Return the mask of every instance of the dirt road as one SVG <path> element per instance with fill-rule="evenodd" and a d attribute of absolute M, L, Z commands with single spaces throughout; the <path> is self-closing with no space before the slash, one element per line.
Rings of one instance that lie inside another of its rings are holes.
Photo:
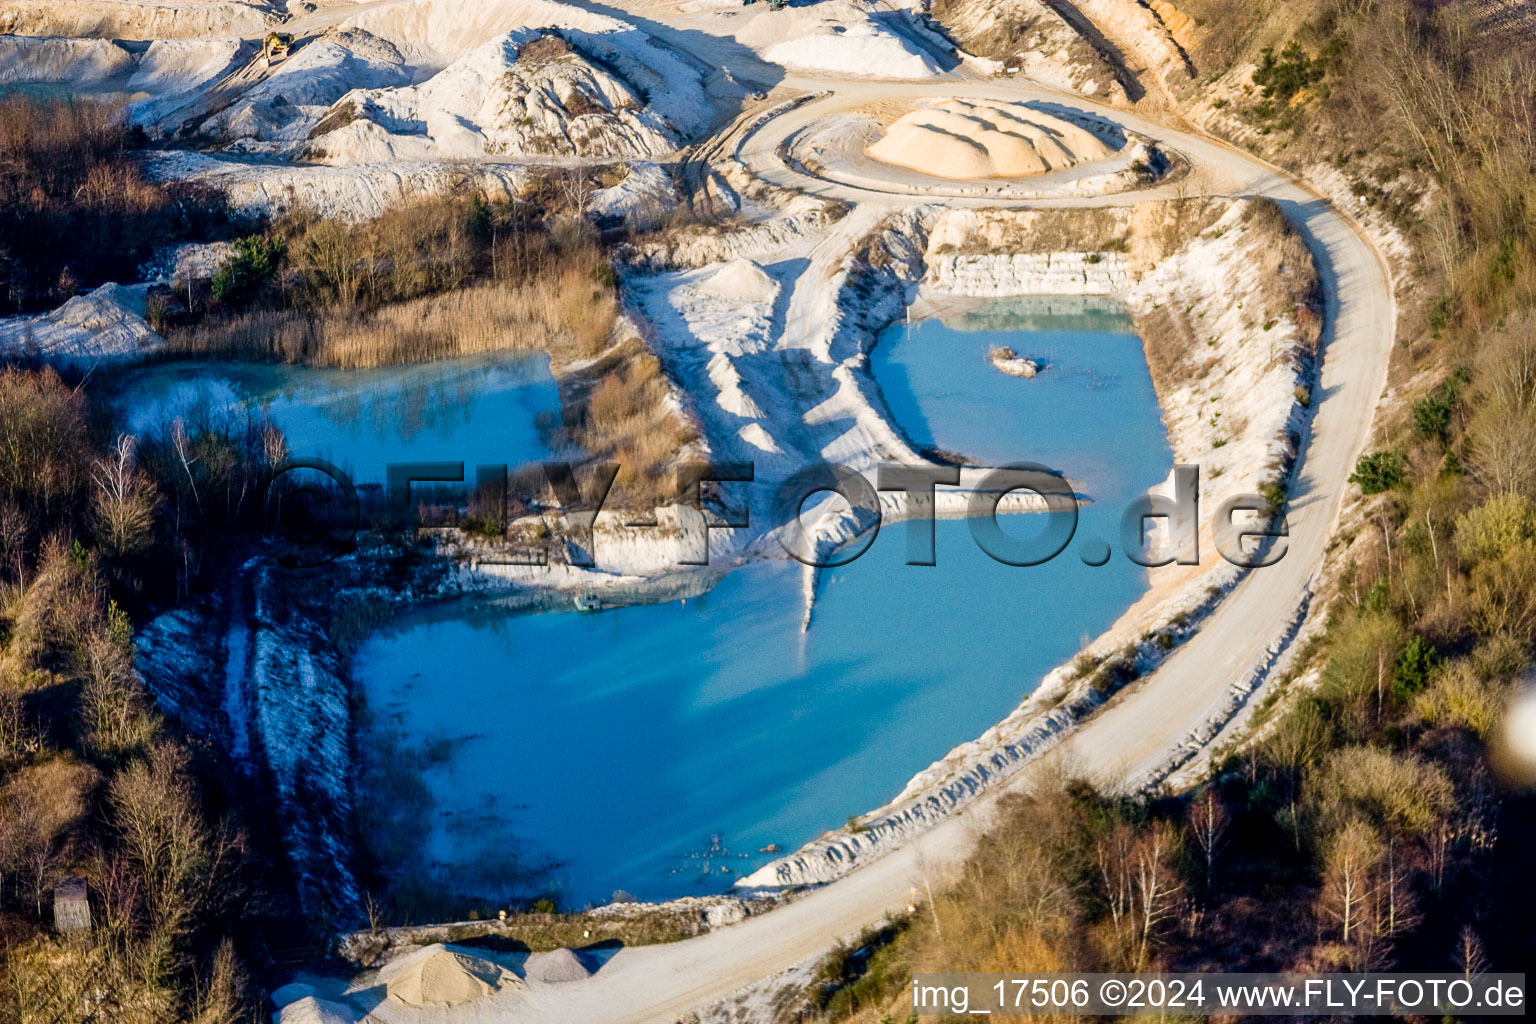
<path fill-rule="evenodd" d="M 1278 202 L 1312 247 L 1322 279 L 1326 308 L 1318 403 L 1290 485 L 1290 551 L 1277 565 L 1251 573 L 1229 594 L 1197 634 L 1155 672 L 1078 729 L 1065 747 L 1076 772 L 1126 786 L 1168 758 L 1200 724 L 1223 711 L 1231 687 L 1265 662 L 1303 604 L 1338 518 L 1349 474 L 1365 441 L 1385 379 L 1396 314 L 1390 281 L 1378 254 L 1353 224 L 1319 196 L 1261 161 L 1214 141 L 1119 110 L 1109 115 L 1189 159 L 1196 193 L 1267 196 Z M 673 1020 L 799 963 L 912 902 L 914 890 L 968 853 L 976 830 L 1003 791 L 1029 785 L 1027 768 L 962 814 L 944 821 L 917 840 L 778 910 L 684 943 L 622 950 L 591 980 L 556 988 L 541 988 L 497 1007 L 496 1020 L 634 1024 Z M 876 98 L 972 95 L 1090 104 L 1028 83 L 854 83 L 828 80 L 810 83 L 829 95 L 790 110 L 745 135 L 736 154 L 762 178 L 858 204 L 910 206 L 914 197 L 827 181 L 784 166 L 778 145 L 826 114 Z M 1021 206 L 1125 205 L 1188 185 L 1104 197 L 1066 197 L 1005 204 Z M 942 199 L 943 203 L 993 206 L 986 199 Z M 796 287 L 815 290 L 821 282 L 807 279 Z"/>

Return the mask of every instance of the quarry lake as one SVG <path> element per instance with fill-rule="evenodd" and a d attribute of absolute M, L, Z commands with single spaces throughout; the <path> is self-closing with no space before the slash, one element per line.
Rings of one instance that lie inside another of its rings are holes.
<path fill-rule="evenodd" d="M 489 357 L 470 357 L 403 367 L 336 369 L 257 363 L 170 362 L 135 371 L 113 386 L 133 430 L 149 433 L 176 417 L 264 416 L 284 433 L 290 456 L 323 458 L 343 468 L 356 483 L 383 483 L 388 462 L 463 461 L 471 478 L 476 464 L 520 464 L 550 455 L 544 425 L 559 422 L 559 392 L 543 354 L 508 354 Z"/>
<path fill-rule="evenodd" d="M 871 361 L 892 413 L 913 440 L 989 462 L 1027 459 L 1047 463 L 1079 481 L 1096 502 L 1083 508 L 1074 545 L 1046 565 L 1015 569 L 979 551 L 961 519 L 937 523 L 937 567 L 906 566 L 901 524 L 889 524 L 863 558 L 822 575 L 812 626 L 804 633 L 801 566 L 791 562 L 759 562 L 730 574 L 703 596 L 606 610 L 510 614 L 469 602 L 421 608 L 396 620 L 360 647 L 351 666 L 366 709 L 358 743 L 365 782 L 359 793 L 361 820 L 394 823 L 379 843 L 387 867 L 425 874 L 493 905 L 511 895 L 553 894 L 564 907 L 606 901 L 619 889 L 645 900 L 723 891 L 740 875 L 784 852 L 892 798 L 916 772 L 1001 719 L 1052 670 L 1115 620 L 1146 588 L 1146 571 L 1120 555 L 1093 569 L 1076 555 L 1083 538 L 1114 540 L 1125 503 L 1167 475 L 1172 462 L 1142 350 L 1124 311 L 1102 300 L 994 301 L 961 316 L 893 327 L 882 336 Z M 1047 366 L 1034 380 L 1005 375 L 988 363 L 988 349 L 1003 344 Z M 1029 517 L 1012 517 L 1003 527 L 1025 535 Z"/>

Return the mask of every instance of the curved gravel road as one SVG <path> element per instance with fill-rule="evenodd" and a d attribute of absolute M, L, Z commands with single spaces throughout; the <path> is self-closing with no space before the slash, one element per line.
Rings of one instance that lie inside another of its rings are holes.
<path fill-rule="evenodd" d="M 1313 249 L 1325 292 L 1324 348 L 1314 415 L 1294 470 L 1289 503 L 1290 550 L 1277 565 L 1251 573 L 1223 600 L 1196 635 L 1153 672 L 1080 726 L 1064 745 L 1075 772 L 1128 788 L 1187 745 L 1191 733 L 1228 708 L 1231 690 L 1265 664 L 1302 607 L 1336 525 L 1350 473 L 1367 437 L 1385 380 L 1395 321 L 1394 299 L 1384 262 L 1354 223 L 1311 189 L 1270 165 L 1214 139 L 1025 80 L 990 81 L 963 67 L 957 77 L 917 82 L 880 82 L 787 75 L 736 42 L 701 30 L 702 21 L 641 0 L 572 0 L 579 7 L 629 18 L 659 41 L 706 67 L 730 66 L 738 79 L 767 88 L 780 85 L 819 95 L 755 125 L 757 114 L 744 115 L 693 151 L 711 158 L 733 154 L 764 181 L 845 201 L 860 207 L 833 236 L 849 232 L 886 209 L 936 201 L 950 206 L 1077 207 L 1120 205 L 1175 195 L 1267 196 L 1279 203 Z M 1097 197 L 1063 195 L 1025 200 L 980 196 L 916 196 L 902 189 L 883 190 L 866 179 L 831 181 L 785 166 L 779 146 L 820 121 L 872 103 L 957 96 L 1051 103 L 1105 116 L 1181 155 L 1190 164 L 1189 176 L 1149 189 Z M 568 1024 L 667 1024 L 809 959 L 914 901 L 914 892 L 965 856 L 1000 794 L 1029 785 L 1028 767 L 921 836 L 777 910 L 685 942 L 621 950 L 589 980 L 534 988 L 451 1010 L 410 1012 L 400 1019 Z M 812 320 L 830 298 L 829 272 L 841 259 L 834 237 L 824 240 L 790 295 L 789 331 Z M 394 6 L 402 0 L 367 0 L 292 19 L 285 29 L 308 36 L 372 8 Z M 375 1012 L 392 1020 L 396 1012 L 382 1004 Z"/>
<path fill-rule="evenodd" d="M 803 83 L 828 93 L 740 134 L 735 153 L 756 175 L 778 184 L 858 204 L 911 206 L 914 196 L 817 178 L 784 166 L 778 146 L 819 119 L 876 100 L 962 95 L 1046 101 L 1097 110 L 1186 157 L 1193 171 L 1185 182 L 1127 194 L 1004 202 L 981 197 L 940 199 L 945 205 L 1045 207 L 1121 205 L 1173 194 L 1268 196 L 1278 202 L 1314 251 L 1325 294 L 1324 346 L 1315 414 L 1293 474 L 1289 510 L 1290 550 L 1277 565 L 1248 574 L 1221 603 L 1199 631 L 1159 668 L 1077 729 L 1063 747 L 1077 773 L 1123 786 L 1163 764 L 1199 726 L 1224 712 L 1232 688 L 1266 662 L 1302 607 L 1338 519 L 1348 477 L 1367 438 L 1386 376 L 1396 310 L 1385 263 L 1355 225 L 1319 195 L 1275 168 L 1218 141 L 1026 82 L 995 84 L 976 82 L 875 83 L 828 80 Z M 912 893 L 968 853 L 976 830 L 1002 793 L 1029 785 L 1028 767 L 914 841 L 773 912 L 681 943 L 621 950 L 589 981 L 529 991 L 496 1007 L 495 1020 L 635 1024 L 672 1021 L 819 954 L 912 901 Z M 821 289 L 813 265 L 795 288 Z"/>

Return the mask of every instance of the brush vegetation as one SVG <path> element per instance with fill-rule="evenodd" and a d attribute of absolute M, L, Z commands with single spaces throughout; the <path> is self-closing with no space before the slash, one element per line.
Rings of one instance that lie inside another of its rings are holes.
<path fill-rule="evenodd" d="M 170 186 L 149 180 L 132 148 L 133 133 L 123 125 L 116 106 L 88 101 L 39 101 L 20 96 L 0 96 L 0 314 L 31 310 L 65 301 L 80 290 L 111 280 L 136 280 L 135 268 L 160 246 L 193 232 L 208 230 L 224 221 L 222 204 L 188 185 Z"/>
<path fill-rule="evenodd" d="M 362 367 L 431 360 L 498 350 L 538 348 L 568 360 L 588 358 L 606 349 L 617 311 L 615 279 L 591 229 L 582 220 L 558 210 L 555 200 L 492 200 L 474 195 L 421 198 L 402 203 L 374 219 L 355 223 L 298 214 L 282 217 L 262 233 L 243 237 L 208 284 L 205 299 L 188 308 L 179 296 L 199 288 L 174 288 L 160 298 L 156 316 L 165 326 L 174 352 L 265 359 L 325 366 Z"/>
<path fill-rule="evenodd" d="M 194 585 L 206 530 L 246 514 L 238 496 L 257 473 L 234 438 L 183 426 L 152 443 L 106 432 L 82 393 L 51 373 L 0 370 L 0 732 L 0 992 L 0 1022 L 221 1022 L 254 1018 L 258 1007 L 247 985 L 241 932 L 261 870 L 245 835 L 229 816 L 235 808 L 212 760 L 156 714 L 134 665 L 133 613 L 148 601 Z M 87 933 L 61 936 L 51 928 L 54 887 L 67 878 L 85 879 L 94 927 Z"/>

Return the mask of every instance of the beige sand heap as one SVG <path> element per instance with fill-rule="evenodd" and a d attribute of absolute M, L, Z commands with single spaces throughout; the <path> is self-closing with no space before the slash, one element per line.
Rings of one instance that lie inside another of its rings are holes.
<path fill-rule="evenodd" d="M 960 179 L 1021 177 L 1107 158 L 1114 150 L 1090 132 L 1071 123 L 1015 103 L 953 99 L 913 111 L 894 122 L 883 137 L 868 147 L 867 154 L 879 160 L 942 178 Z"/>
<path fill-rule="evenodd" d="M 522 981 L 506 969 L 465 949 L 434 944 L 408 954 L 384 966 L 379 975 L 389 997 L 412 1006 L 454 1006 L 475 1001 L 503 989 L 522 988 Z"/>
<path fill-rule="evenodd" d="M 527 959 L 523 972 L 529 980 L 552 984 L 583 980 L 589 977 L 592 972 L 582 957 L 571 949 L 561 947 L 547 952 L 534 954 Z"/>

